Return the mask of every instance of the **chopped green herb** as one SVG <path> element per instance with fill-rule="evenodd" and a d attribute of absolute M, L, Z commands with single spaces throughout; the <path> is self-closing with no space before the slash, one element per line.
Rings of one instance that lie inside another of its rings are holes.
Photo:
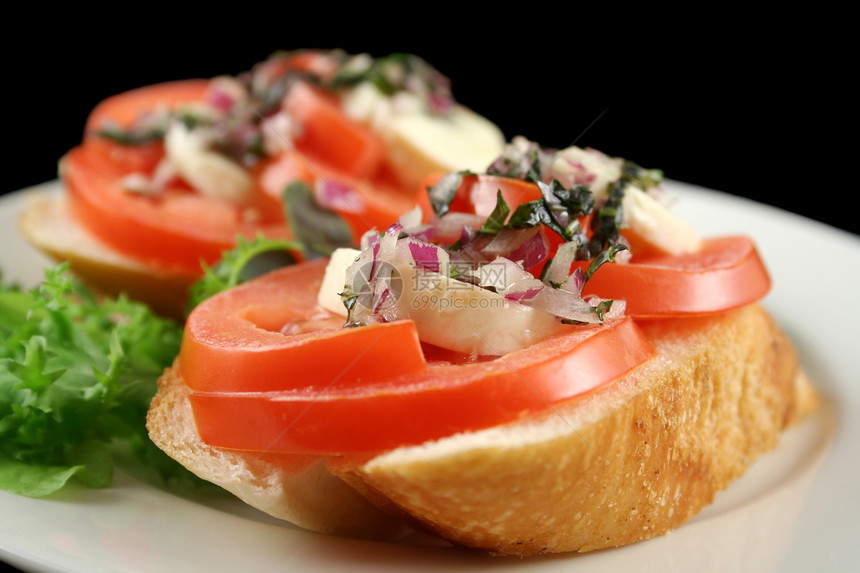
<path fill-rule="evenodd" d="M 434 185 L 427 188 L 430 202 L 436 216 L 441 217 L 447 214 L 465 175 L 470 173 L 467 171 L 448 173 L 441 177 L 439 181 Z"/>
<path fill-rule="evenodd" d="M 354 243 L 351 229 L 343 219 L 335 212 L 320 205 L 315 199 L 312 190 L 304 182 L 293 182 L 286 187 L 282 195 L 285 214 L 290 228 L 301 248 L 306 259 L 310 259 L 330 256 L 338 247 L 351 247 Z"/>
<path fill-rule="evenodd" d="M 444 115 L 453 108 L 453 98 L 450 86 L 450 80 L 423 59 L 413 54 L 396 52 L 383 57 L 373 58 L 366 54 L 360 54 L 344 59 L 327 87 L 332 90 L 352 87 L 364 81 L 373 84 L 380 93 L 387 96 L 406 91 L 421 96 L 427 104 L 428 112 Z"/>
<path fill-rule="evenodd" d="M 542 224 L 559 235 L 567 242 L 575 242 L 581 247 L 576 258 L 583 259 L 590 258 L 587 238 L 577 218 L 591 213 L 594 207 L 594 199 L 587 187 L 578 185 L 568 189 L 553 179 L 549 184 L 536 182 L 542 193 L 543 198 L 518 205 L 507 225 L 512 228 L 528 228 Z"/>
<path fill-rule="evenodd" d="M 617 253 L 628 249 L 627 245 L 622 243 L 614 243 L 599 253 L 593 259 L 584 273 L 585 282 L 587 282 L 602 265 L 608 262 L 613 262 Z"/>
<path fill-rule="evenodd" d="M 151 128 L 141 127 L 133 127 L 128 129 L 124 129 L 117 125 L 113 124 L 107 124 L 99 130 L 95 132 L 96 135 L 113 141 L 122 145 L 139 145 L 159 141 L 164 138 L 166 130 L 166 126 L 155 126 Z"/>
<path fill-rule="evenodd" d="M 500 189 L 497 192 L 497 199 L 496 204 L 492 212 L 482 226 L 478 230 L 478 234 L 495 234 L 505 228 L 510 209 L 504 199 Z"/>
<path fill-rule="evenodd" d="M 593 253 L 597 253 L 609 245 L 616 243 L 621 240 L 621 233 L 623 226 L 623 213 L 622 204 L 626 188 L 622 179 L 614 186 L 605 202 L 595 212 L 592 222 L 593 233 L 590 244 L 590 248 Z"/>
<path fill-rule="evenodd" d="M 521 179 L 526 181 L 537 182 L 543 180 L 543 173 L 551 161 L 552 155 L 533 142 L 526 142 L 522 141 L 519 145 L 508 145 L 503 152 L 489 167 L 486 173 L 490 175 Z"/>
<path fill-rule="evenodd" d="M 635 185 L 644 190 L 658 186 L 663 183 L 664 176 L 663 171 L 659 169 L 646 169 L 631 161 L 625 160 L 622 167 L 622 174 L 621 178 L 623 182 Z"/>

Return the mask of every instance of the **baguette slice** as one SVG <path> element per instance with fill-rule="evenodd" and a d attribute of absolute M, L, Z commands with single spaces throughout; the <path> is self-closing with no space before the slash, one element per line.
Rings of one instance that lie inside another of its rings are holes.
<path fill-rule="evenodd" d="M 131 298 L 147 304 L 158 314 L 178 319 L 183 318 L 190 286 L 198 277 L 183 270 L 166 271 L 127 257 L 105 245 L 77 223 L 69 213 L 65 198 L 60 196 L 44 196 L 32 200 L 22 212 L 18 220 L 20 233 L 32 246 L 59 262 L 69 261 L 71 270 L 96 291 L 114 297 L 124 292 Z"/>
<path fill-rule="evenodd" d="M 173 368 L 162 377 L 147 420 L 151 437 L 158 446 L 200 476 L 221 485 L 255 507 L 309 529 L 365 537 L 394 538 L 403 533 L 402 526 L 415 522 L 453 543 L 508 556 L 591 550 L 628 544 L 668 532 L 697 513 L 762 454 L 776 446 L 781 431 L 816 410 L 819 395 L 801 371 L 793 346 L 761 306 L 752 305 L 738 310 L 704 318 L 647 322 L 642 325 L 660 356 L 620 381 L 515 423 L 370 456 L 331 457 L 326 460 L 219 450 L 203 444 L 195 430 L 186 387 Z"/>

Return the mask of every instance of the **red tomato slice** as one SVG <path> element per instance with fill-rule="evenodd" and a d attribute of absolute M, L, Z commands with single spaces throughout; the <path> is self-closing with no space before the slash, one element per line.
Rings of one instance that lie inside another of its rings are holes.
<path fill-rule="evenodd" d="M 126 127 L 146 112 L 205 99 L 209 80 L 188 80 L 151 85 L 112 96 L 99 104 L 89 116 L 82 145 L 70 151 L 63 160 L 61 175 L 67 188 L 72 215 L 95 236 L 121 253 L 162 269 L 179 269 L 196 274 L 201 272 L 200 262 L 215 263 L 224 250 L 234 247 L 237 235 L 253 236 L 259 233 L 272 237 L 289 237 L 279 202 L 258 192 L 249 204 L 239 206 L 195 194 L 181 180 L 155 197 L 132 193 L 122 187 L 122 179 L 132 173 L 150 174 L 164 156 L 163 144 L 121 145 L 95 134 L 109 122 Z"/>
<path fill-rule="evenodd" d="M 634 256 L 630 264 L 610 263 L 600 267 L 585 287 L 584 294 L 593 294 L 606 298 L 626 300 L 626 314 L 637 318 L 694 315 L 728 310 L 746 305 L 759 300 L 767 294 L 771 284 L 769 275 L 752 240 L 744 235 L 705 239 L 701 249 L 695 253 L 677 256 L 654 255 L 642 257 Z M 584 268 L 588 263 L 576 263 Z"/>
<path fill-rule="evenodd" d="M 464 176 L 455 196 L 450 204 L 450 212 L 472 213 L 487 217 L 491 214 L 496 204 L 499 189 L 505 201 L 513 210 L 519 204 L 539 199 L 543 196 L 537 185 L 522 180 L 498 176 L 469 174 Z M 419 192 L 420 203 L 426 217 L 432 217 L 434 212 L 426 190 L 438 182 L 444 174 L 434 174 L 427 177 L 421 185 Z"/>
<path fill-rule="evenodd" d="M 179 269 L 199 275 L 201 260 L 210 264 L 218 260 L 224 250 L 234 247 L 237 236 L 289 237 L 279 193 L 287 183 L 300 179 L 313 187 L 319 179 L 335 181 L 339 187 L 349 187 L 356 199 L 331 206 L 346 219 L 356 239 L 372 227 L 383 229 L 414 206 L 414 195 L 393 186 L 368 181 L 359 175 L 373 171 L 382 160 L 384 146 L 375 134 L 346 117 L 332 98 L 304 84 L 298 84 L 287 99 L 287 108 L 302 126 L 302 135 L 296 142 L 297 151 L 263 161 L 251 171 L 260 188 L 248 204 L 238 205 L 196 194 L 181 179 L 156 197 L 132 193 L 123 188 L 122 179 L 132 173 L 151 174 L 165 155 L 162 142 L 125 146 L 94 134 L 108 122 L 126 127 L 147 111 L 204 99 L 209 84 L 208 80 L 188 80 L 148 86 L 110 97 L 96 107 L 89 117 L 83 144 L 66 155 L 61 175 L 68 189 L 72 215 L 99 239 L 125 255 L 162 269 Z M 297 67 L 322 65 L 325 59 L 298 56 L 286 62 Z"/>
<path fill-rule="evenodd" d="M 415 208 L 418 202 L 414 194 L 394 185 L 378 181 L 369 181 L 342 171 L 319 165 L 313 169 L 319 179 L 315 184 L 317 191 L 316 197 L 319 203 L 338 212 L 351 228 L 355 237 L 360 238 L 365 231 L 372 229 L 383 231 L 396 221 L 405 213 Z"/>
<path fill-rule="evenodd" d="M 187 321 L 180 356 L 180 371 L 186 384 L 194 391 L 213 392 L 264 392 L 294 388 L 329 386 L 341 390 L 400 375 L 425 371 L 426 366 L 414 324 L 406 321 L 389 323 L 360 328 L 343 328 L 344 319 L 317 307 L 317 295 L 327 259 L 289 267 L 237 287 L 222 295 L 204 301 Z"/>
<path fill-rule="evenodd" d="M 266 329 L 255 328 L 248 316 L 278 317 L 273 323 L 315 316 L 315 296 L 324 272 L 323 264 L 316 261 L 280 270 L 202 303 L 189 317 L 180 362 L 184 380 L 194 388 L 211 388 L 217 382 L 220 392 L 193 391 L 190 398 L 199 432 L 205 442 L 217 447 L 263 451 L 325 454 L 377 451 L 509 422 L 620 378 L 654 356 L 653 348 L 630 318 L 600 326 L 570 327 L 570 332 L 494 360 L 465 364 L 419 363 L 414 335 L 390 335 L 385 360 L 365 360 L 361 353 L 348 356 L 367 365 L 366 375 L 359 379 L 359 368 L 348 369 L 357 377 L 325 364 L 326 360 L 339 360 L 334 335 L 276 334 L 270 318 Z M 364 345 L 386 330 L 407 329 L 409 321 L 345 330 L 337 339 L 342 345 L 350 336 L 363 337 Z M 290 347 L 291 360 L 310 362 L 313 366 L 283 364 L 277 354 Z M 289 369 L 313 375 L 278 375 L 279 369 Z M 272 376 L 279 381 L 264 381 L 260 392 L 260 376 Z M 217 360 L 217 367 L 204 365 Z"/>
<path fill-rule="evenodd" d="M 160 83 L 135 89 L 112 96 L 99 103 L 93 110 L 88 117 L 85 129 L 85 139 L 100 139 L 96 132 L 110 122 L 122 127 L 127 127 L 145 113 L 164 107 L 169 109 L 181 104 L 198 101 L 202 101 L 205 97 L 210 81 L 202 79 Z"/>
<path fill-rule="evenodd" d="M 83 140 L 83 144 L 109 156 L 114 163 L 126 173 L 138 172 L 151 173 L 164 155 L 164 148 L 160 142 L 129 146 L 119 145 L 98 135 L 98 132 L 112 124 L 121 128 L 130 126 L 143 115 L 159 108 L 171 109 L 179 105 L 204 100 L 210 81 L 201 79 L 161 83 L 135 89 L 112 96 L 99 103 L 88 116 Z"/>
<path fill-rule="evenodd" d="M 70 151 L 63 160 L 62 173 L 67 190 L 72 215 L 95 236 L 128 256 L 164 268 L 181 268 L 199 274 L 201 259 L 211 264 L 219 259 L 223 251 L 233 247 L 238 235 L 253 236 L 259 233 L 272 237 L 289 238 L 280 206 L 272 199 L 261 196 L 258 204 L 240 206 L 192 193 L 182 187 L 169 188 L 154 197 L 132 193 L 122 187 L 122 179 L 130 173 L 128 162 L 116 162 L 111 150 L 120 149 L 122 153 L 133 155 L 132 149 L 102 141 L 103 145 L 84 145 Z"/>
<path fill-rule="evenodd" d="M 604 264 L 587 284 L 583 294 L 627 301 L 626 314 L 638 318 L 695 315 L 732 309 L 760 300 L 770 289 L 770 277 L 753 243 L 748 237 L 722 237 L 705 241 L 701 250 L 693 254 L 672 256 L 652 248 L 634 250 L 631 264 Z M 488 216 L 495 205 L 497 190 L 501 190 L 503 197 L 513 211 L 518 204 L 540 198 L 538 186 L 521 180 L 485 175 L 466 175 L 451 205 L 451 210 Z M 436 183 L 441 176 L 435 175 L 426 179 L 419 197 L 423 209 L 432 211 L 426 188 Z M 561 241 L 557 234 L 549 232 L 550 248 L 553 253 Z M 584 229 L 588 229 L 588 216 L 580 219 Z M 589 262 L 577 262 L 575 266 L 586 268 Z M 535 267 L 531 272 L 536 273 L 541 269 Z"/>
<path fill-rule="evenodd" d="M 288 116 L 298 123 L 298 133 L 295 137 L 294 142 L 296 149 L 313 163 L 321 163 L 332 168 L 363 178 L 371 177 L 380 167 L 386 155 L 386 147 L 383 141 L 367 127 L 349 118 L 342 110 L 338 101 L 332 96 L 304 82 L 300 82 L 290 88 L 283 105 Z"/>

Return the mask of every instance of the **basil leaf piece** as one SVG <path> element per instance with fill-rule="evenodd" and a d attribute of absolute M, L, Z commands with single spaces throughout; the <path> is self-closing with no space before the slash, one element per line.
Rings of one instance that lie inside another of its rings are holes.
<path fill-rule="evenodd" d="M 602 265 L 608 262 L 613 262 L 617 253 L 628 249 L 627 245 L 620 243 L 615 243 L 602 251 L 595 257 L 589 265 L 584 274 L 585 282 L 583 282 L 583 286 L 594 274 Z"/>
<path fill-rule="evenodd" d="M 305 258 L 309 260 L 317 258 L 330 256 L 337 248 L 354 246 L 351 229 L 337 213 L 318 204 L 309 186 L 299 181 L 288 184 L 282 195 L 286 217 L 293 234 L 301 246 Z"/>
<path fill-rule="evenodd" d="M 121 145 L 131 146 L 149 143 L 159 141 L 163 139 L 166 131 L 165 127 L 160 127 L 149 129 L 135 129 L 133 128 L 125 129 L 113 124 L 107 124 L 101 129 L 95 132 L 95 135 L 112 141 Z"/>
<path fill-rule="evenodd" d="M 465 171 L 448 173 L 440 178 L 436 184 L 427 188 L 430 202 L 436 216 L 441 217 L 445 215 L 449 210 L 452 202 L 463 180 L 464 175 L 469 173 Z"/>
<path fill-rule="evenodd" d="M 530 228 L 542 224 L 561 234 L 561 231 L 555 223 L 543 199 L 540 199 L 518 205 L 508 223 L 509 227 L 515 229 Z"/>
<path fill-rule="evenodd" d="M 488 168 L 486 172 L 489 175 L 520 179 L 532 182 L 542 181 L 544 165 L 548 164 L 550 156 L 533 143 L 530 143 L 528 149 L 524 151 L 508 146 L 503 154 L 498 157 Z"/>
<path fill-rule="evenodd" d="M 544 198 L 550 205 L 554 204 L 558 204 L 566 211 L 570 218 L 574 218 L 588 214 L 592 212 L 595 206 L 595 200 L 593 194 L 587 186 L 576 184 L 569 188 L 565 188 L 558 180 L 554 179 L 548 184 L 542 181 L 535 182 L 540 189 Z"/>
<path fill-rule="evenodd" d="M 623 220 L 623 213 L 622 204 L 626 187 L 623 181 L 619 181 L 610 193 L 605 203 L 597 209 L 592 220 L 592 228 L 594 232 L 590 243 L 591 252 L 598 252 L 617 242 L 621 236 Z"/>
<path fill-rule="evenodd" d="M 635 185 L 644 190 L 661 185 L 664 179 L 664 174 L 662 170 L 658 169 L 647 169 L 640 166 L 634 162 L 629 160 L 623 160 L 621 181 Z"/>
<path fill-rule="evenodd" d="M 502 195 L 500 188 L 497 192 L 497 199 L 495 207 L 487 219 L 477 232 L 486 235 L 493 235 L 505 228 L 506 223 L 510 210 Z"/>

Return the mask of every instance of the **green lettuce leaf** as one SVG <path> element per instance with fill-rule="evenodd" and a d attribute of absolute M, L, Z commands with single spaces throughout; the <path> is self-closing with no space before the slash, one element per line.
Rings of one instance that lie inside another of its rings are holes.
<path fill-rule="evenodd" d="M 162 452 L 149 440 L 144 423 L 149 403 L 156 390 L 156 380 L 178 353 L 183 328 L 178 323 L 156 316 L 147 307 L 124 298 L 98 300 L 68 273 L 67 263 L 47 270 L 43 284 L 29 291 L 12 285 L 0 284 L 0 489 L 35 497 L 50 495 L 74 478 L 89 487 L 100 488 L 111 485 L 117 451 L 128 452 L 154 470 L 164 485 L 195 482 L 197 478 Z"/>

